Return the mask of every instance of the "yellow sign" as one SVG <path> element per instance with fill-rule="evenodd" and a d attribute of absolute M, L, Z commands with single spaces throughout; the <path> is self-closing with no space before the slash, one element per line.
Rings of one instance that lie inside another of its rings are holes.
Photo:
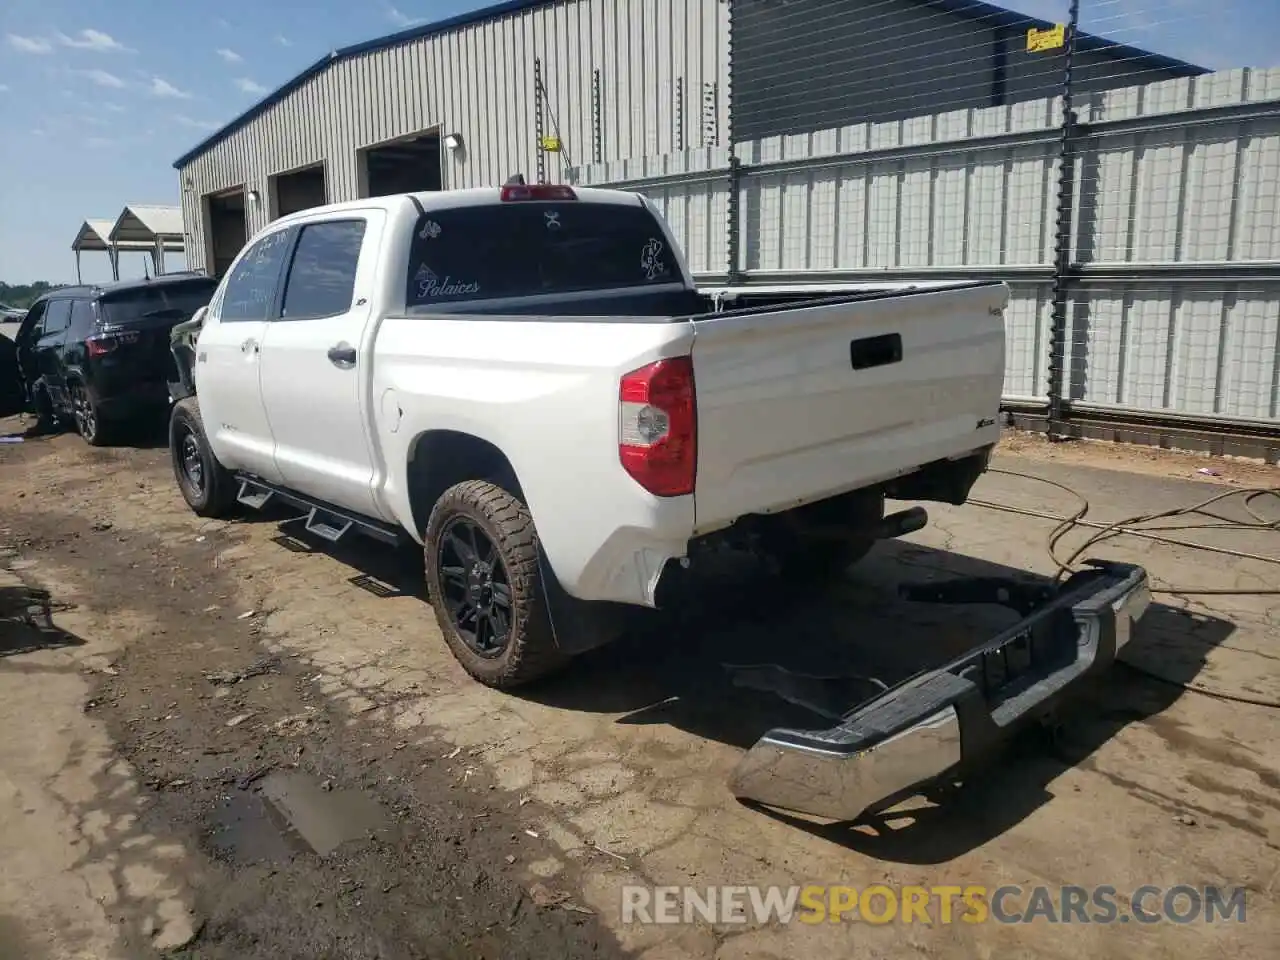
<path fill-rule="evenodd" d="M 1061 48 L 1065 45 L 1065 24 L 1057 24 L 1051 27 L 1041 30 L 1034 28 L 1028 29 L 1027 34 L 1026 51 L 1031 52 L 1043 52 Z"/>
<path fill-rule="evenodd" d="M 561 139 L 557 136 L 544 136 L 541 140 L 541 149 L 547 152 L 561 152 Z"/>

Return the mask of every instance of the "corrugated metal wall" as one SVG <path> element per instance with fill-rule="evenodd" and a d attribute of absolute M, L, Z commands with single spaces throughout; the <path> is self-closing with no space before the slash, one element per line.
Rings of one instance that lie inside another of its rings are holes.
<path fill-rule="evenodd" d="M 1280 417 L 1280 69 L 1231 71 L 1092 94 L 1079 106 L 1089 134 L 1077 156 L 1067 380 L 1069 398 L 1107 406 L 1275 423 Z M 800 281 L 1001 277 L 1011 282 L 1005 391 L 1009 399 L 1046 397 L 1060 101 L 1046 99 L 1003 107 L 963 110 L 736 144 L 741 161 L 739 267 L 751 280 Z M 729 184 L 725 151 L 588 166 L 572 174 L 574 182 L 640 189 L 664 208 L 696 272 L 723 279 L 729 267 L 723 207 Z"/>
<path fill-rule="evenodd" d="M 735 0 L 733 19 L 734 138 L 741 140 L 972 107 L 986 107 L 1057 95 L 1062 85 L 1061 63 L 1025 50 L 1026 27 L 1013 27 L 973 9 L 962 15 L 916 0 Z M 1099 53 L 1081 50 L 1073 58 L 1073 84 L 1077 94 L 1180 76 L 1180 72 L 1136 59 L 1123 50 Z"/>
<path fill-rule="evenodd" d="M 704 92 L 711 93 L 714 118 L 727 117 L 728 5 L 720 0 L 566 0 L 337 62 L 179 170 L 189 264 L 195 269 L 206 265 L 203 199 L 206 194 L 241 186 L 259 191 L 261 204 L 246 204 L 250 235 L 268 222 L 268 176 L 324 161 L 330 202 L 359 197 L 358 150 L 436 127 L 444 134 L 460 132 L 466 146 L 465 157 L 446 156 L 442 170 L 446 189 L 499 183 L 518 170 L 532 176 L 535 170 L 534 60 L 539 58 L 546 92 L 545 132 L 562 137 L 564 153 L 547 155 L 548 179 L 560 181 L 565 167 L 593 161 L 593 71 L 600 70 L 600 159 L 659 154 L 705 145 L 707 135 L 728 136 L 722 118 L 717 132 L 705 128 Z"/>

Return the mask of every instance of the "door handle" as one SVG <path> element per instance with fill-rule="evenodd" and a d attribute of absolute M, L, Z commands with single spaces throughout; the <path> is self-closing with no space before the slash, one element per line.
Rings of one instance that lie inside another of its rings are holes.
<path fill-rule="evenodd" d="M 356 349 L 343 341 L 329 348 L 327 355 L 330 361 L 336 366 L 343 369 L 348 369 L 355 366 L 357 357 Z"/>
<path fill-rule="evenodd" d="M 257 341 L 252 339 L 247 339 L 240 344 L 243 353 L 259 353 L 259 345 Z"/>

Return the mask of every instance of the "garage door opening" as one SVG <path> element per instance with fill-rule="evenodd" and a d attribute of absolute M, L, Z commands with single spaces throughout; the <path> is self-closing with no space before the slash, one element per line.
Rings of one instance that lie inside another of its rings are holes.
<path fill-rule="evenodd" d="M 208 195 L 205 199 L 207 212 L 209 261 L 214 277 L 219 278 L 225 275 L 236 255 L 247 241 L 247 231 L 244 188 L 240 187 L 224 193 Z"/>
<path fill-rule="evenodd" d="M 275 175 L 269 178 L 270 208 L 273 219 L 328 203 L 326 173 L 323 163 L 312 166 L 287 173 Z"/>
<path fill-rule="evenodd" d="M 433 131 L 363 150 L 360 165 L 362 177 L 362 196 L 373 197 L 407 192 L 438 191 L 442 189 L 440 138 L 438 132 Z"/>

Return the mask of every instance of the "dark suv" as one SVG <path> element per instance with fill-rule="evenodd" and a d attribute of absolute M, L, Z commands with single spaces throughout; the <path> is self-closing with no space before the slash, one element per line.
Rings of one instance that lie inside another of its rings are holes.
<path fill-rule="evenodd" d="M 93 286 L 64 287 L 50 292 L 33 304 L 15 337 L 19 364 L 28 399 L 46 427 L 61 417 L 71 417 L 87 442 L 95 446 L 107 442 L 113 427 L 127 419 L 167 407 L 169 381 L 173 380 L 173 361 L 169 343 L 170 330 L 209 302 L 218 281 L 198 274 L 186 273 Z"/>

